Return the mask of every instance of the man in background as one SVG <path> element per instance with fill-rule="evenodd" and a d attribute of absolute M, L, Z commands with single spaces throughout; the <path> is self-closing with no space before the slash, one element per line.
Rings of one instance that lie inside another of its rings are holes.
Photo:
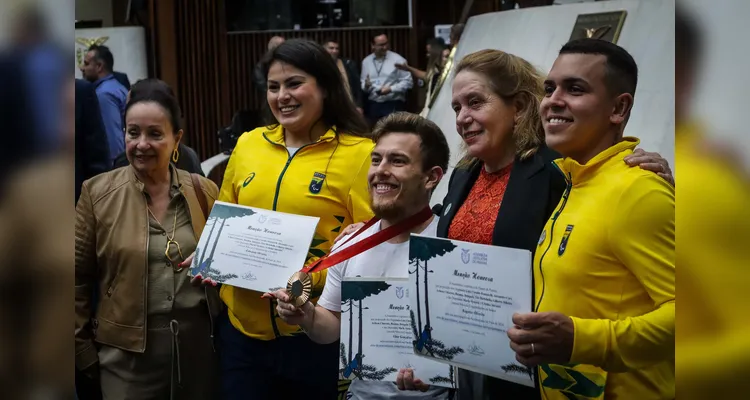
<path fill-rule="evenodd" d="M 253 81 L 255 88 L 264 99 L 266 94 L 267 88 L 267 77 L 264 75 L 262 67 L 262 60 L 259 60 L 254 69 L 253 74 Z M 268 41 L 267 53 L 273 50 L 285 41 L 285 38 L 278 36 L 274 36 Z"/>
<path fill-rule="evenodd" d="M 353 60 L 342 58 L 340 56 L 340 46 L 338 41 L 332 38 L 331 38 L 322 43 L 326 50 L 334 59 L 338 67 L 345 85 L 349 94 L 356 106 L 359 112 L 363 114 L 363 95 L 360 86 L 360 76 L 355 63 Z"/>
<path fill-rule="evenodd" d="M 94 86 L 87 81 L 75 79 L 75 194 L 76 203 L 80 194 L 81 183 L 94 176 L 109 170 L 111 166 L 109 154 L 109 145 L 102 121 L 99 104 Z"/>
<path fill-rule="evenodd" d="M 101 111 L 101 117 L 109 143 L 110 167 L 113 163 L 115 158 L 124 151 L 124 136 L 123 117 L 125 109 L 127 94 L 127 89 L 115 79 L 113 72 L 114 60 L 113 55 L 108 47 L 95 45 L 90 47 L 85 56 L 82 70 L 83 78 L 94 84 Z"/>
<path fill-rule="evenodd" d="M 399 54 L 389 50 L 389 41 L 386 33 L 376 33 L 372 39 L 372 54 L 368 55 L 362 62 L 361 87 L 368 99 L 366 115 L 372 125 L 381 118 L 398 111 L 404 111 L 406 107 L 406 94 L 413 85 L 411 73 L 397 68 L 395 64 L 407 64 L 406 60 Z"/>

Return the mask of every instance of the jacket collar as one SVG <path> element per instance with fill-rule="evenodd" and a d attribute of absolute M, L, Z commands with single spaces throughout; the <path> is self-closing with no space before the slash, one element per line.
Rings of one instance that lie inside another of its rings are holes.
<path fill-rule="evenodd" d="M 593 178 L 597 172 L 619 162 L 628 154 L 632 153 L 639 143 L 639 139 L 632 137 L 624 137 L 623 140 L 608 148 L 598 154 L 586 163 L 582 165 L 573 159 L 568 157 L 555 160 L 555 163 L 569 182 L 574 186 L 582 184 Z"/>
<path fill-rule="evenodd" d="M 169 164 L 170 176 L 171 188 L 170 192 L 173 192 L 174 190 L 181 191 L 182 187 L 182 183 L 177 172 L 177 170 L 172 163 Z M 130 172 L 131 180 L 142 193 L 145 189 L 145 184 L 139 180 L 136 174 L 135 169 L 132 165 L 128 166 Z"/>
<path fill-rule="evenodd" d="M 280 145 L 285 146 L 284 129 L 280 124 L 275 125 L 277 126 L 271 127 L 262 134 L 269 142 Z M 336 127 L 332 126 L 327 132 L 318 139 L 315 143 L 328 142 L 336 138 Z"/>

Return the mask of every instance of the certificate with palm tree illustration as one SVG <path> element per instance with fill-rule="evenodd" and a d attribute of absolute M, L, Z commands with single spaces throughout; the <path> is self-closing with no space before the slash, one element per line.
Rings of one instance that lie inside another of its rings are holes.
<path fill-rule="evenodd" d="M 533 371 L 517 362 L 506 332 L 512 327 L 512 315 L 517 312 L 530 312 L 532 308 L 532 257 L 530 251 L 455 241 L 412 234 L 409 243 L 409 287 L 414 293 L 410 300 L 410 317 L 416 328 L 413 340 L 413 349 L 416 354 L 465 369 L 517 383 L 534 387 Z"/>
<path fill-rule="evenodd" d="M 200 274 L 204 278 L 211 278 L 220 283 L 262 292 L 270 291 L 284 286 L 291 275 L 302 268 L 307 256 L 319 218 L 277 212 L 263 209 L 216 201 L 211 211 L 198 243 L 190 269 L 191 277 Z"/>
<path fill-rule="evenodd" d="M 453 367 L 415 355 L 412 349 L 412 340 L 415 328 L 410 319 L 410 300 L 413 290 L 409 288 L 407 279 L 373 278 L 344 278 L 341 288 L 342 296 L 340 350 L 340 379 L 394 382 L 400 368 L 412 368 L 416 377 L 428 384 L 447 387 L 454 387 Z"/>

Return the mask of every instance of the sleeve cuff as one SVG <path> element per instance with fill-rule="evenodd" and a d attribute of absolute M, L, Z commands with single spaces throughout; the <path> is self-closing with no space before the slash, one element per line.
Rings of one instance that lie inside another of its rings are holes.
<path fill-rule="evenodd" d="M 585 319 L 570 317 L 574 325 L 574 338 L 573 349 L 571 354 L 570 363 L 581 364 L 586 364 L 598 366 L 602 366 L 606 358 L 606 355 L 608 347 L 609 329 L 608 325 L 610 321 L 598 319 Z"/>
<path fill-rule="evenodd" d="M 92 341 L 87 341 L 83 350 L 76 352 L 75 359 L 75 365 L 78 371 L 82 371 L 88 368 L 98 362 L 98 354 L 97 350 Z"/>

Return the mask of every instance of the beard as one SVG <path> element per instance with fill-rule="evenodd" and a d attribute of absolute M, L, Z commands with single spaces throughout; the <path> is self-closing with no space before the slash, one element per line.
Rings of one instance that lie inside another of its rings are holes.
<path fill-rule="evenodd" d="M 391 201 L 381 201 L 372 203 L 372 209 L 375 216 L 381 219 L 392 221 L 393 220 L 398 220 L 404 217 L 405 211 L 403 206 L 397 201 L 389 200 Z"/>
<path fill-rule="evenodd" d="M 415 210 L 417 203 L 421 206 L 425 193 L 419 188 L 420 181 L 414 182 L 407 182 L 401 186 L 401 191 L 396 196 L 384 198 L 371 194 L 371 207 L 376 217 L 390 221 L 397 221 L 408 217 L 419 210 Z"/>

